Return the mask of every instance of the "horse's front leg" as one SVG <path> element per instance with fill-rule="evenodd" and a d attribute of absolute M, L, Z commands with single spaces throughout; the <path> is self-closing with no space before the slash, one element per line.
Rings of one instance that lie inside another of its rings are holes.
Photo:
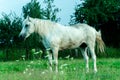
<path fill-rule="evenodd" d="M 58 72 L 58 48 L 57 47 L 53 49 L 53 54 L 55 67 L 55 72 Z"/>

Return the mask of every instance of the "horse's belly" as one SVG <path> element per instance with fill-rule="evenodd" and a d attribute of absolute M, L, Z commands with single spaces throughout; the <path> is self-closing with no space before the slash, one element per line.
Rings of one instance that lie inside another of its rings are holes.
<path fill-rule="evenodd" d="M 65 45 L 61 44 L 59 48 L 60 50 L 67 49 L 71 49 L 79 47 L 81 45 L 78 43 L 72 43 L 72 42 L 68 44 L 63 44 Z"/>

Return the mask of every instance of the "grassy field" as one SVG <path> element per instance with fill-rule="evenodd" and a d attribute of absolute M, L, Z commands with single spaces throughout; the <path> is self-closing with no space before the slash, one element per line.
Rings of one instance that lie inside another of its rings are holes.
<path fill-rule="evenodd" d="M 57 73 L 52 72 L 52 73 L 48 71 L 48 67 L 47 60 L 42 60 L 26 61 L 19 61 L 19 60 L 11 62 L 0 62 L 0 80 L 120 80 L 120 59 L 117 59 L 108 58 L 104 59 L 98 59 L 97 62 L 98 69 L 98 73 L 94 74 L 93 69 L 93 64 L 91 59 L 90 62 L 90 71 L 89 73 L 85 73 L 85 67 L 84 60 L 82 59 L 65 60 L 59 60 L 59 73 L 55 74 Z"/>

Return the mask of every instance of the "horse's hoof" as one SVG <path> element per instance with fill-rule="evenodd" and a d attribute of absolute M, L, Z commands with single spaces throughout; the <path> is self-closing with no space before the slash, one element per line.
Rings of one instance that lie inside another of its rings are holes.
<path fill-rule="evenodd" d="M 86 73 L 89 73 L 89 70 L 86 70 Z"/>
<path fill-rule="evenodd" d="M 93 71 L 95 72 L 93 73 L 97 73 L 97 69 Z"/>
<path fill-rule="evenodd" d="M 56 70 L 55 73 L 58 73 L 58 70 Z"/>

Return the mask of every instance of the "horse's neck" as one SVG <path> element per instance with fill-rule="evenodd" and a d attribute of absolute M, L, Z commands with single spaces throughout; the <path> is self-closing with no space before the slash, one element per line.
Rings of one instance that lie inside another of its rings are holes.
<path fill-rule="evenodd" d="M 36 20 L 35 23 L 35 32 L 38 33 L 41 37 L 45 37 L 48 33 L 49 35 L 50 29 L 49 31 L 49 27 L 52 27 L 48 25 L 46 21 L 42 20 Z"/>

